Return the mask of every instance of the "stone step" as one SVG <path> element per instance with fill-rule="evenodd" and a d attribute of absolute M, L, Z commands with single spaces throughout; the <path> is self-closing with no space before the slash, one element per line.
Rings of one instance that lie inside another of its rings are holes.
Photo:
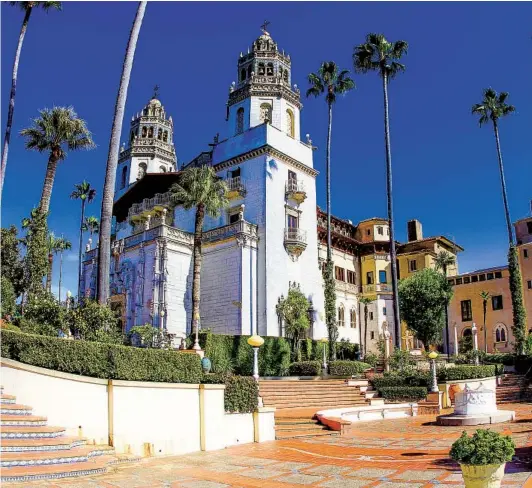
<path fill-rule="evenodd" d="M 279 440 L 297 438 L 302 438 L 324 436 L 335 436 L 339 435 L 339 432 L 330 430 L 323 430 L 318 432 L 314 431 L 292 431 L 282 432 L 276 433 L 276 439 Z"/>
<path fill-rule="evenodd" d="M 110 446 L 90 445 L 85 445 L 71 449 L 56 451 L 36 451 L 12 452 L 2 453 L 1 464 L 2 468 L 21 466 L 34 466 L 60 464 L 66 464 L 76 462 L 86 462 L 89 458 L 106 454 L 109 455 L 114 453 L 114 449 Z"/>
<path fill-rule="evenodd" d="M 45 426 L 47 422 L 47 418 L 46 417 L 30 415 L 8 415 L 0 414 L 0 424 L 3 426 L 34 426 L 36 425 Z"/>
<path fill-rule="evenodd" d="M 362 398 L 365 396 L 359 392 L 349 393 L 323 392 L 315 393 L 317 392 L 312 392 L 306 393 L 302 395 L 298 393 L 290 392 L 277 392 L 265 394 L 261 392 L 260 396 L 264 399 L 264 398 L 277 399 L 285 399 L 292 398 L 300 400 L 323 398 L 354 399 L 358 398 Z"/>
<path fill-rule="evenodd" d="M 286 425 L 288 424 L 280 425 L 275 425 L 275 432 L 298 431 L 305 431 L 309 432 L 313 430 L 318 432 L 324 430 L 328 430 L 327 427 L 316 422 L 312 424 L 294 424 Z"/>
<path fill-rule="evenodd" d="M 345 407 L 351 407 L 364 406 L 369 404 L 364 401 L 363 403 L 347 402 L 318 402 L 314 404 L 310 404 L 307 402 L 303 405 L 299 402 L 295 403 L 271 404 L 265 403 L 264 406 L 268 407 L 272 407 L 279 408 L 285 410 L 307 408 L 311 408 L 317 411 L 328 409 L 338 408 Z"/>
<path fill-rule="evenodd" d="M 275 426 L 280 425 L 278 426 L 285 425 L 291 425 L 316 424 L 316 420 L 309 418 L 295 418 L 283 417 L 281 418 L 275 418 Z"/>
<path fill-rule="evenodd" d="M 39 426 L 2 426 L 1 437 L 3 439 L 19 439 L 26 438 L 24 439 L 35 438 L 55 438 L 64 435 L 65 429 L 61 427 Z"/>
<path fill-rule="evenodd" d="M 0 403 L 3 404 L 14 404 L 16 401 L 16 397 L 12 395 L 2 394 L 0 394 Z"/>
<path fill-rule="evenodd" d="M 86 444 L 86 440 L 81 438 L 63 436 L 56 438 L 40 438 L 36 439 L 32 438 L 16 439 L 2 439 L 0 448 L 0 452 L 15 452 L 38 451 L 44 451 L 67 450 Z"/>
<path fill-rule="evenodd" d="M 32 415 L 32 407 L 26 405 L 18 404 L 1 404 L 0 412 L 1 414 L 16 415 Z"/>

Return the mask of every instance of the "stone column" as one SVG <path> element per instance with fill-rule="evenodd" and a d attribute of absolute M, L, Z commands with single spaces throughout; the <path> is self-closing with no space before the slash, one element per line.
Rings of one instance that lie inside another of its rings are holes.
<path fill-rule="evenodd" d="M 472 327 L 473 343 L 473 349 L 475 352 L 475 365 L 478 365 L 479 361 L 478 360 L 478 330 L 476 325 L 473 321 Z"/>
<path fill-rule="evenodd" d="M 453 324 L 454 334 L 454 356 L 458 356 L 459 352 L 458 335 L 457 325 L 455 321 Z"/>

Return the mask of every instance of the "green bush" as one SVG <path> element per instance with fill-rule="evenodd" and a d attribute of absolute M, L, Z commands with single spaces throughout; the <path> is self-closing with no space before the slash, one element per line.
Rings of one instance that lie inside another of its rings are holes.
<path fill-rule="evenodd" d="M 379 362 L 379 357 L 377 354 L 373 353 L 370 352 L 365 355 L 364 360 L 366 363 L 370 364 L 372 368 L 376 368 Z"/>
<path fill-rule="evenodd" d="M 359 344 L 355 343 L 351 343 L 348 339 L 342 339 L 336 344 L 337 358 L 340 360 L 349 360 L 353 361 L 358 359 L 360 350 Z"/>
<path fill-rule="evenodd" d="M 440 370 L 438 374 L 438 381 L 450 381 L 474 379 L 484 378 L 496 376 L 497 370 L 496 365 L 485 365 L 481 366 L 466 365 L 462 365 Z"/>
<path fill-rule="evenodd" d="M 52 294 L 48 293 L 43 290 L 41 293 L 31 295 L 24 308 L 24 321 L 19 324 L 22 330 L 32 333 L 37 333 L 45 335 L 56 336 L 62 331 L 65 332 L 67 327 L 65 320 L 66 310 L 55 298 Z"/>
<path fill-rule="evenodd" d="M 253 377 L 237 376 L 229 376 L 225 382 L 226 387 L 224 401 L 226 412 L 252 413 L 258 406 L 258 398 L 259 394 L 258 385 Z"/>
<path fill-rule="evenodd" d="M 2 275 L 0 279 L 0 291 L 1 295 L 0 300 L 0 319 L 8 315 L 12 315 L 15 311 L 16 307 L 16 297 L 14 288 L 10 280 L 6 276 Z"/>
<path fill-rule="evenodd" d="M 73 335 L 78 338 L 90 341 L 94 341 L 115 344 L 123 344 L 124 340 L 123 334 L 118 325 L 119 320 L 117 315 L 108 305 L 101 305 L 96 301 L 86 299 L 80 307 L 70 309 L 66 314 L 65 320 Z"/>
<path fill-rule="evenodd" d="M 524 356 L 516 356 L 514 360 L 515 368 L 516 372 L 521 374 L 525 374 L 529 371 L 532 366 L 532 356 L 528 355 L 529 356 L 522 355 Z"/>
<path fill-rule="evenodd" d="M 497 353 L 491 354 L 489 353 L 484 355 L 483 359 L 484 363 L 491 364 L 502 364 L 508 366 L 513 366 L 516 356 L 511 353 Z"/>
<path fill-rule="evenodd" d="M 290 364 L 289 368 L 289 372 L 290 376 L 319 376 L 322 371 L 322 364 L 318 361 L 303 361 Z"/>
<path fill-rule="evenodd" d="M 380 396 L 386 400 L 392 401 L 403 402 L 416 402 L 427 397 L 427 388 L 418 386 L 388 386 L 386 387 L 382 387 L 378 389 Z"/>
<path fill-rule="evenodd" d="M 371 368 L 371 365 L 359 361 L 339 360 L 337 361 L 333 361 L 329 363 L 329 374 L 332 376 L 351 376 L 363 373 L 365 371 Z"/>
<path fill-rule="evenodd" d="M 458 463 L 469 465 L 488 465 L 495 464 L 500 465 L 512 460 L 515 450 L 515 444 L 510 436 L 503 436 L 496 432 L 486 429 L 478 429 L 470 438 L 465 430 L 459 439 L 453 443 L 450 453 L 450 457 Z"/>
<path fill-rule="evenodd" d="M 429 372 L 413 370 L 407 374 L 402 374 L 394 372 L 390 373 L 386 373 L 381 377 L 376 377 L 371 380 L 371 384 L 378 390 L 384 387 L 423 387 L 427 388 L 431 381 L 431 377 Z"/>

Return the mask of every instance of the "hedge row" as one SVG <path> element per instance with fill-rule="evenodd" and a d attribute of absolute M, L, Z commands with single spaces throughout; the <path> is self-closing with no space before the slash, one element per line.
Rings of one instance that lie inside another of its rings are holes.
<path fill-rule="evenodd" d="M 401 386 L 399 387 L 383 387 L 378 390 L 381 397 L 385 399 L 390 401 L 407 402 L 416 402 L 423 399 L 427 397 L 427 388 L 423 387 L 407 386 Z"/>
<path fill-rule="evenodd" d="M 225 411 L 232 413 L 252 413 L 258 406 L 258 401 L 259 391 L 258 384 L 253 377 L 235 376 L 229 373 L 212 373 L 204 375 L 203 383 L 216 384 L 225 383 L 225 390 L 224 401 Z"/>
<path fill-rule="evenodd" d="M 400 374 L 401 373 L 386 373 L 381 377 L 376 377 L 371 380 L 372 385 L 378 390 L 389 387 L 428 387 L 431 380 L 430 373 L 428 372 L 414 370 L 412 372 Z"/>
<path fill-rule="evenodd" d="M 481 366 L 467 365 L 459 365 L 451 368 L 441 369 L 438 374 L 438 381 L 449 381 L 464 380 L 486 378 L 496 376 L 499 369 L 496 365 L 485 365 Z"/>
<path fill-rule="evenodd" d="M 357 361 L 333 361 L 329 363 L 329 374 L 332 376 L 351 376 L 363 373 L 365 371 L 372 367 L 368 364 L 363 362 Z"/>
<path fill-rule="evenodd" d="M 322 363 L 319 361 L 303 361 L 290 364 L 289 368 L 289 372 L 290 376 L 319 376 L 322 371 Z"/>

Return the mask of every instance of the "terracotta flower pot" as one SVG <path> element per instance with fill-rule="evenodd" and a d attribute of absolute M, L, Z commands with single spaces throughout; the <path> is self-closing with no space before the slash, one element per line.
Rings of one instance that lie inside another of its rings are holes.
<path fill-rule="evenodd" d="M 466 488 L 499 488 L 504 475 L 505 467 L 505 463 L 501 465 L 497 464 L 487 465 L 474 465 L 460 464 L 465 485 Z"/>

